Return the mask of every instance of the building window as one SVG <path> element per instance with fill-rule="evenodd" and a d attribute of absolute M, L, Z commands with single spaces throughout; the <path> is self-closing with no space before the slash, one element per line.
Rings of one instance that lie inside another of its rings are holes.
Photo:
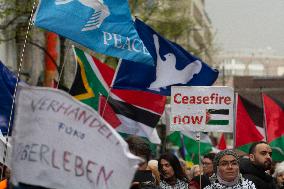
<path fill-rule="evenodd" d="M 284 76 L 284 66 L 280 66 L 277 68 L 277 72 L 278 76 Z"/>
<path fill-rule="evenodd" d="M 249 64 L 248 66 L 248 70 L 249 76 L 262 76 L 264 73 L 264 66 L 262 64 L 252 63 L 254 64 Z"/>

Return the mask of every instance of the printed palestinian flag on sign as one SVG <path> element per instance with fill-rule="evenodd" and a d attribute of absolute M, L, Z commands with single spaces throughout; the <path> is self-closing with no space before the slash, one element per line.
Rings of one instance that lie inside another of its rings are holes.
<path fill-rule="evenodd" d="M 207 109 L 206 112 L 206 124 L 209 125 L 229 125 L 229 109 Z"/>

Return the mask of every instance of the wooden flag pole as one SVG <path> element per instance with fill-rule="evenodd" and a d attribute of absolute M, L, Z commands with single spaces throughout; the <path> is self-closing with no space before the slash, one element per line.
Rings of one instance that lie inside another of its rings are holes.
<path fill-rule="evenodd" d="M 102 115 L 101 115 L 103 119 L 103 117 L 105 112 L 106 106 L 108 102 L 111 92 L 113 88 L 113 84 L 116 78 L 117 73 L 122 60 L 120 58 L 118 64 L 118 65 L 115 70 L 115 73 L 112 80 L 111 84 L 109 88 L 108 93 L 106 100 L 106 103 L 104 105 Z"/>
<path fill-rule="evenodd" d="M 236 129 L 237 117 L 237 113 L 238 109 L 237 111 L 238 103 L 238 93 L 235 93 L 234 96 L 235 100 L 233 111 L 233 147 L 235 150 L 236 146 L 236 135 L 237 127 Z"/>

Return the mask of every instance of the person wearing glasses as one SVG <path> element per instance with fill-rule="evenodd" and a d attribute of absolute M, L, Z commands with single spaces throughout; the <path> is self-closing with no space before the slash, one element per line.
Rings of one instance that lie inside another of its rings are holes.
<path fill-rule="evenodd" d="M 213 175 L 214 172 L 213 167 L 213 162 L 216 154 L 214 153 L 207 153 L 209 154 L 204 155 L 202 160 L 203 174 L 209 177 Z"/>
<path fill-rule="evenodd" d="M 256 189 L 255 185 L 253 182 L 246 179 L 241 176 L 239 169 L 239 158 L 237 154 L 232 150 L 225 150 L 218 153 L 217 153 L 214 159 L 213 163 L 213 167 L 214 173 L 210 178 L 211 184 L 205 187 L 204 189 Z"/>
<path fill-rule="evenodd" d="M 202 168 L 203 172 L 201 175 L 195 176 L 191 179 L 189 185 L 189 189 L 198 189 L 206 187 L 208 185 L 210 185 L 209 177 L 213 175 L 214 171 L 213 170 L 213 161 L 215 157 L 216 154 L 214 153 L 208 153 L 203 156 L 202 163 Z M 200 186 L 201 183 L 201 188 Z"/>

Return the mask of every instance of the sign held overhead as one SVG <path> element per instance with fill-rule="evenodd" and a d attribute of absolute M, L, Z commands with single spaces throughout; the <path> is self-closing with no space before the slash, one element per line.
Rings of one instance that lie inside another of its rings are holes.
<path fill-rule="evenodd" d="M 74 189 L 82 188 L 87 189 L 95 188 L 106 189 L 114 188 L 121 189 L 128 188 L 134 175 L 137 163 L 141 160 L 130 153 L 126 143 L 112 127 L 100 117 L 100 115 L 90 107 L 76 100 L 65 92 L 49 88 L 29 87 L 20 86 L 16 99 L 16 111 L 14 123 L 13 142 L 12 169 L 13 170 L 12 181 L 15 185 L 22 183 L 50 188 L 65 189 L 63 188 Z"/>
<path fill-rule="evenodd" d="M 213 132 L 233 132 L 233 127 L 234 123 L 233 120 L 234 93 L 233 89 L 229 87 L 203 87 L 205 86 L 191 87 L 175 86 L 171 88 L 171 124 L 170 131 L 179 131 L 188 130 L 192 131 Z"/>

